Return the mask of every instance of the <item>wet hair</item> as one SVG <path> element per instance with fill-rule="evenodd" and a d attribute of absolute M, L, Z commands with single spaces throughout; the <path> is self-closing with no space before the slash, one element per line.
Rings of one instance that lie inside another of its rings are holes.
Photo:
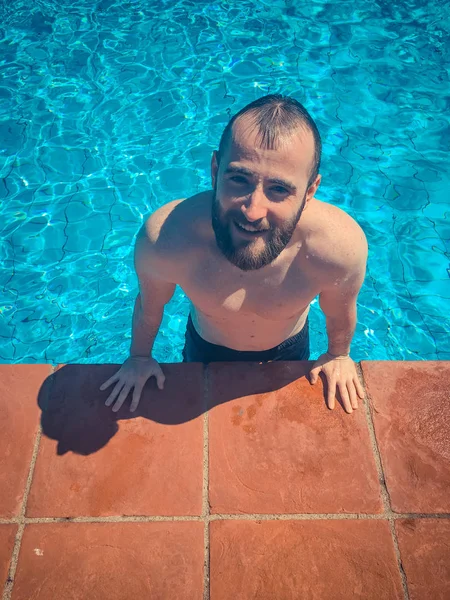
<path fill-rule="evenodd" d="M 319 172 L 322 149 L 321 137 L 314 121 L 304 106 L 292 97 L 275 94 L 271 94 L 260 98 L 247 105 L 232 117 L 222 133 L 218 153 L 218 163 L 224 154 L 232 134 L 232 127 L 236 120 L 245 114 L 249 114 L 253 121 L 252 126 L 256 126 L 258 133 L 258 141 L 263 148 L 276 149 L 281 138 L 290 137 L 295 130 L 302 125 L 312 132 L 314 139 L 315 151 L 308 183 L 308 187 L 314 182 Z"/>

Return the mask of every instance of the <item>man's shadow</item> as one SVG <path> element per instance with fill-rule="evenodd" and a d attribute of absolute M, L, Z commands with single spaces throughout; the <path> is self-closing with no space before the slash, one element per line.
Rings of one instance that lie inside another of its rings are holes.
<path fill-rule="evenodd" d="M 200 363 L 179 363 L 162 365 L 166 378 L 163 390 L 159 390 L 153 377 L 145 385 L 138 408 L 135 412 L 130 412 L 130 395 L 118 412 L 113 412 L 112 408 L 104 405 L 115 384 L 103 392 L 99 390 L 100 385 L 108 379 L 119 369 L 120 365 L 109 364 L 101 365 L 65 365 L 46 379 L 39 392 L 38 404 L 42 412 L 41 423 L 44 435 L 58 441 L 57 454 L 62 455 L 69 451 L 83 455 L 88 455 L 104 447 L 119 430 L 119 421 L 140 417 L 165 425 L 176 425 L 187 422 L 198 417 L 215 406 L 236 398 L 275 391 L 306 375 L 313 364 L 309 361 L 289 362 L 255 363 L 235 363 L 225 371 L 218 389 L 208 389 L 215 378 L 206 373 L 207 367 Z M 219 379 L 221 373 L 216 369 Z"/>

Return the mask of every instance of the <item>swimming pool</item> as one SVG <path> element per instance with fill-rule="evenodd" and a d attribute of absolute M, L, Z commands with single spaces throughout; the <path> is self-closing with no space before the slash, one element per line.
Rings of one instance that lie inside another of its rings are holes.
<path fill-rule="evenodd" d="M 310 110 L 323 139 L 322 182 L 316 197 L 342 207 L 365 229 L 370 248 L 367 277 L 359 297 L 358 324 L 352 346 L 353 359 L 450 359 L 450 223 L 448 150 L 450 146 L 448 92 L 450 15 L 447 3 L 414 0 L 401 3 L 333 2 L 245 1 L 234 4 L 194 1 L 143 1 L 37 0 L 32 5 L 22 0 L 1 8 L 0 142 L 1 199 L 0 362 L 123 362 L 130 347 L 132 309 L 138 285 L 132 267 L 134 237 L 144 218 L 161 204 L 210 188 L 209 159 L 230 116 L 250 101 L 268 93 L 292 94 Z M 167 308 L 155 346 L 154 358 L 164 362 L 180 361 L 189 302 L 179 288 Z M 326 349 L 325 320 L 315 300 L 311 310 L 312 358 Z"/>

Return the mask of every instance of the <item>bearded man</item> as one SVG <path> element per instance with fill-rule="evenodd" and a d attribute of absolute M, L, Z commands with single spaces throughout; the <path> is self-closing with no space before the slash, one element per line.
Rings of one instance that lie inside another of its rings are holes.
<path fill-rule="evenodd" d="M 310 372 L 311 384 L 322 371 L 328 383 L 327 404 L 332 410 L 338 390 L 347 413 L 358 407 L 358 397 L 363 398 L 363 390 L 349 352 L 356 324 L 356 300 L 364 279 L 368 252 L 366 238 L 361 228 L 346 212 L 314 197 L 320 183 L 321 138 L 315 123 L 305 108 L 293 98 L 279 95 L 268 95 L 253 102 L 236 114 L 225 128 L 217 151 L 213 152 L 211 164 L 212 189 L 187 198 L 172 201 L 155 211 L 146 221 L 137 237 L 135 252 L 135 266 L 139 281 L 139 291 L 134 307 L 130 355 L 117 373 L 101 386 L 101 390 L 115 384 L 105 404 L 118 411 L 131 391 L 131 411 L 137 408 L 144 385 L 154 375 L 159 387 L 163 387 L 165 376 L 160 366 L 150 354 L 161 323 L 164 307 L 179 284 L 191 301 L 182 362 L 307 360 L 309 356 L 308 312 L 311 302 L 317 295 L 326 319 L 328 349 L 314 363 Z"/>

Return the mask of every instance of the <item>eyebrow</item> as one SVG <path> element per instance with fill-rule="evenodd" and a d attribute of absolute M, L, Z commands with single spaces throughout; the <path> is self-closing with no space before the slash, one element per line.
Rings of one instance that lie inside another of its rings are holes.
<path fill-rule="evenodd" d="M 230 166 L 225 170 L 225 174 L 242 174 L 247 176 L 252 177 L 256 176 L 257 174 L 250 170 L 244 167 L 236 167 Z M 276 184 L 289 188 L 295 193 L 297 190 L 296 186 L 292 183 L 286 180 L 281 179 L 277 178 L 271 178 L 268 182 Z"/>

